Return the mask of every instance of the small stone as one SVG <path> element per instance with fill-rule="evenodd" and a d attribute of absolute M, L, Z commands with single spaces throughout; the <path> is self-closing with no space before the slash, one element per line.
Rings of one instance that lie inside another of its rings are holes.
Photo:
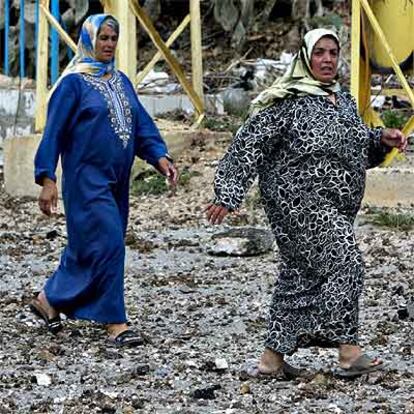
<path fill-rule="evenodd" d="M 59 234 L 57 230 L 52 230 L 46 233 L 46 239 L 50 240 L 54 240 L 55 238 L 59 236 Z"/>
<path fill-rule="evenodd" d="M 251 256 L 260 255 L 269 252 L 272 248 L 274 240 L 272 233 L 266 230 L 255 228 L 244 227 L 240 228 L 235 228 L 213 235 L 210 241 L 206 243 L 206 250 L 208 254 L 220 256 Z"/>
<path fill-rule="evenodd" d="M 215 390 L 217 390 L 221 388 L 222 387 L 218 384 L 199 389 L 197 389 L 192 393 L 192 397 L 195 399 L 199 399 L 212 400 L 216 398 L 215 394 Z"/>
<path fill-rule="evenodd" d="M 249 394 L 251 393 L 251 389 L 249 385 L 250 384 L 244 383 L 240 386 L 240 394 L 245 395 L 245 394 Z"/>
<path fill-rule="evenodd" d="M 54 354 L 45 349 L 43 349 L 39 351 L 38 358 L 45 361 L 49 362 L 53 361 L 56 357 Z"/>
<path fill-rule="evenodd" d="M 138 364 L 131 370 L 131 374 L 132 374 L 135 376 L 142 376 L 147 375 L 150 371 L 150 366 L 147 364 Z"/>
<path fill-rule="evenodd" d="M 145 404 L 145 402 L 141 399 L 134 395 L 132 398 L 132 400 L 131 404 L 133 408 L 137 410 L 138 409 L 143 409 Z"/>
<path fill-rule="evenodd" d="M 36 373 L 35 376 L 35 380 L 37 384 L 43 386 L 47 386 L 51 385 L 52 381 L 52 379 L 48 374 L 40 373 Z"/>
<path fill-rule="evenodd" d="M 227 362 L 224 358 L 216 358 L 215 361 L 215 366 L 217 370 L 224 370 L 228 369 L 229 366 Z"/>
<path fill-rule="evenodd" d="M 323 374 L 322 373 L 318 373 L 313 379 L 312 382 L 316 385 L 320 386 L 324 386 L 328 385 L 329 381 L 329 378 Z"/>
<path fill-rule="evenodd" d="M 114 399 L 116 399 L 118 397 L 118 393 L 117 392 L 113 392 L 109 391 L 101 390 L 101 393 L 106 396 L 113 400 Z"/>
<path fill-rule="evenodd" d="M 406 309 L 407 309 L 408 317 L 413 320 L 414 320 L 414 301 L 412 301 L 408 303 Z"/>

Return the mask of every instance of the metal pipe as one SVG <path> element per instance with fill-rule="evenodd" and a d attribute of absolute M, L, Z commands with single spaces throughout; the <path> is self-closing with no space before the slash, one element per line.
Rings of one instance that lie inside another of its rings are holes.
<path fill-rule="evenodd" d="M 25 34 L 24 13 L 24 0 L 20 0 L 20 23 L 19 44 L 19 60 L 20 74 L 20 78 L 24 78 L 25 76 Z"/>
<path fill-rule="evenodd" d="M 6 76 L 9 76 L 9 43 L 10 21 L 10 0 L 5 0 L 5 25 L 4 46 L 4 72 Z"/>
<path fill-rule="evenodd" d="M 59 76 L 59 36 L 57 31 L 52 27 L 51 34 L 51 83 L 54 84 Z M 51 13 L 56 20 L 59 21 L 59 0 L 52 0 L 51 5 Z"/>

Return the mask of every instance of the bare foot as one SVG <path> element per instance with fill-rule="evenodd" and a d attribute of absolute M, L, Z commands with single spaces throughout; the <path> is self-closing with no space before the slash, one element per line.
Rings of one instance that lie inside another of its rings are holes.
<path fill-rule="evenodd" d="M 49 304 L 49 303 L 44 292 L 45 291 L 41 291 L 36 298 L 39 303 L 46 313 L 49 319 L 53 319 L 59 316 L 59 312 Z"/>
<path fill-rule="evenodd" d="M 126 323 L 122 323 L 120 324 L 108 324 L 106 325 L 106 329 L 110 337 L 110 339 L 114 339 L 120 334 L 125 331 L 129 329 Z"/>
<path fill-rule="evenodd" d="M 284 355 L 276 352 L 268 348 L 266 348 L 262 354 L 259 363 L 258 368 L 261 373 L 266 374 L 274 373 L 278 371 L 283 367 L 284 361 Z"/>

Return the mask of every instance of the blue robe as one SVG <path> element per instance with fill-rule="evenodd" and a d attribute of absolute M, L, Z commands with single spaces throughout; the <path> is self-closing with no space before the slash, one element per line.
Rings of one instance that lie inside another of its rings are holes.
<path fill-rule="evenodd" d="M 72 74 L 65 77 L 54 92 L 49 102 L 47 124 L 35 158 L 35 181 L 40 184 L 44 176 L 56 180 L 55 169 L 60 155 L 62 164 L 62 193 L 66 217 L 68 241 L 57 270 L 46 282 L 45 293 L 50 304 L 71 318 L 91 320 L 102 323 L 122 323 L 127 321 L 124 300 L 124 258 L 125 254 L 124 239 L 128 216 L 129 179 L 134 156 L 138 156 L 154 166 L 168 151 L 154 123 L 139 101 L 131 83 L 123 73 L 118 71 L 108 80 L 84 74 Z"/>

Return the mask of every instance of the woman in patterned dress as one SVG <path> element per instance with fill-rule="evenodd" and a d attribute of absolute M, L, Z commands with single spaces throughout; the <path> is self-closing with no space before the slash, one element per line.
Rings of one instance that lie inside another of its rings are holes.
<path fill-rule="evenodd" d="M 281 263 L 271 303 L 265 349 L 252 375 L 292 376 L 301 374 L 284 361 L 284 356 L 293 354 L 298 348 L 314 345 L 339 347 L 339 371 L 344 375 L 353 376 L 376 369 L 381 365 L 381 361 L 364 355 L 358 343 L 358 300 L 363 286 L 364 264 L 354 236 L 353 223 L 360 206 L 364 191 L 366 169 L 377 166 L 392 146 L 405 150 L 406 138 L 399 130 L 378 128 L 370 129 L 362 122 L 351 94 L 341 90 L 336 80 L 340 41 L 334 32 L 322 28 L 306 33 L 303 44 L 284 77 L 253 100 L 251 116 L 238 132 L 217 169 L 215 181 L 215 200 L 207 208 L 207 217 L 212 224 L 220 223 L 229 212 L 237 210 L 254 179 L 258 174 L 261 198 L 279 249 Z"/>
<path fill-rule="evenodd" d="M 137 345 L 142 343 L 142 337 L 128 328 L 124 300 L 124 239 L 128 216 L 129 177 L 134 157 L 138 156 L 151 164 L 167 177 L 172 185 L 176 185 L 177 173 L 168 155 L 167 148 L 154 123 L 139 101 L 132 85 L 124 73 L 114 69 L 114 57 L 120 27 L 113 16 L 106 14 L 91 15 L 82 26 L 77 53 L 54 87 L 49 103 L 47 123 L 35 160 L 35 180 L 42 188 L 39 200 L 39 207 L 44 214 L 50 215 L 56 210 L 57 192 L 55 171 L 59 155 L 63 164 L 62 193 L 66 216 L 68 242 L 56 271 L 47 281 L 42 291 L 30 304 L 31 310 L 44 319 L 50 331 L 56 333 L 62 328 L 59 313 L 64 313 L 71 318 L 91 320 L 105 325 L 111 340 L 120 345 Z"/>

